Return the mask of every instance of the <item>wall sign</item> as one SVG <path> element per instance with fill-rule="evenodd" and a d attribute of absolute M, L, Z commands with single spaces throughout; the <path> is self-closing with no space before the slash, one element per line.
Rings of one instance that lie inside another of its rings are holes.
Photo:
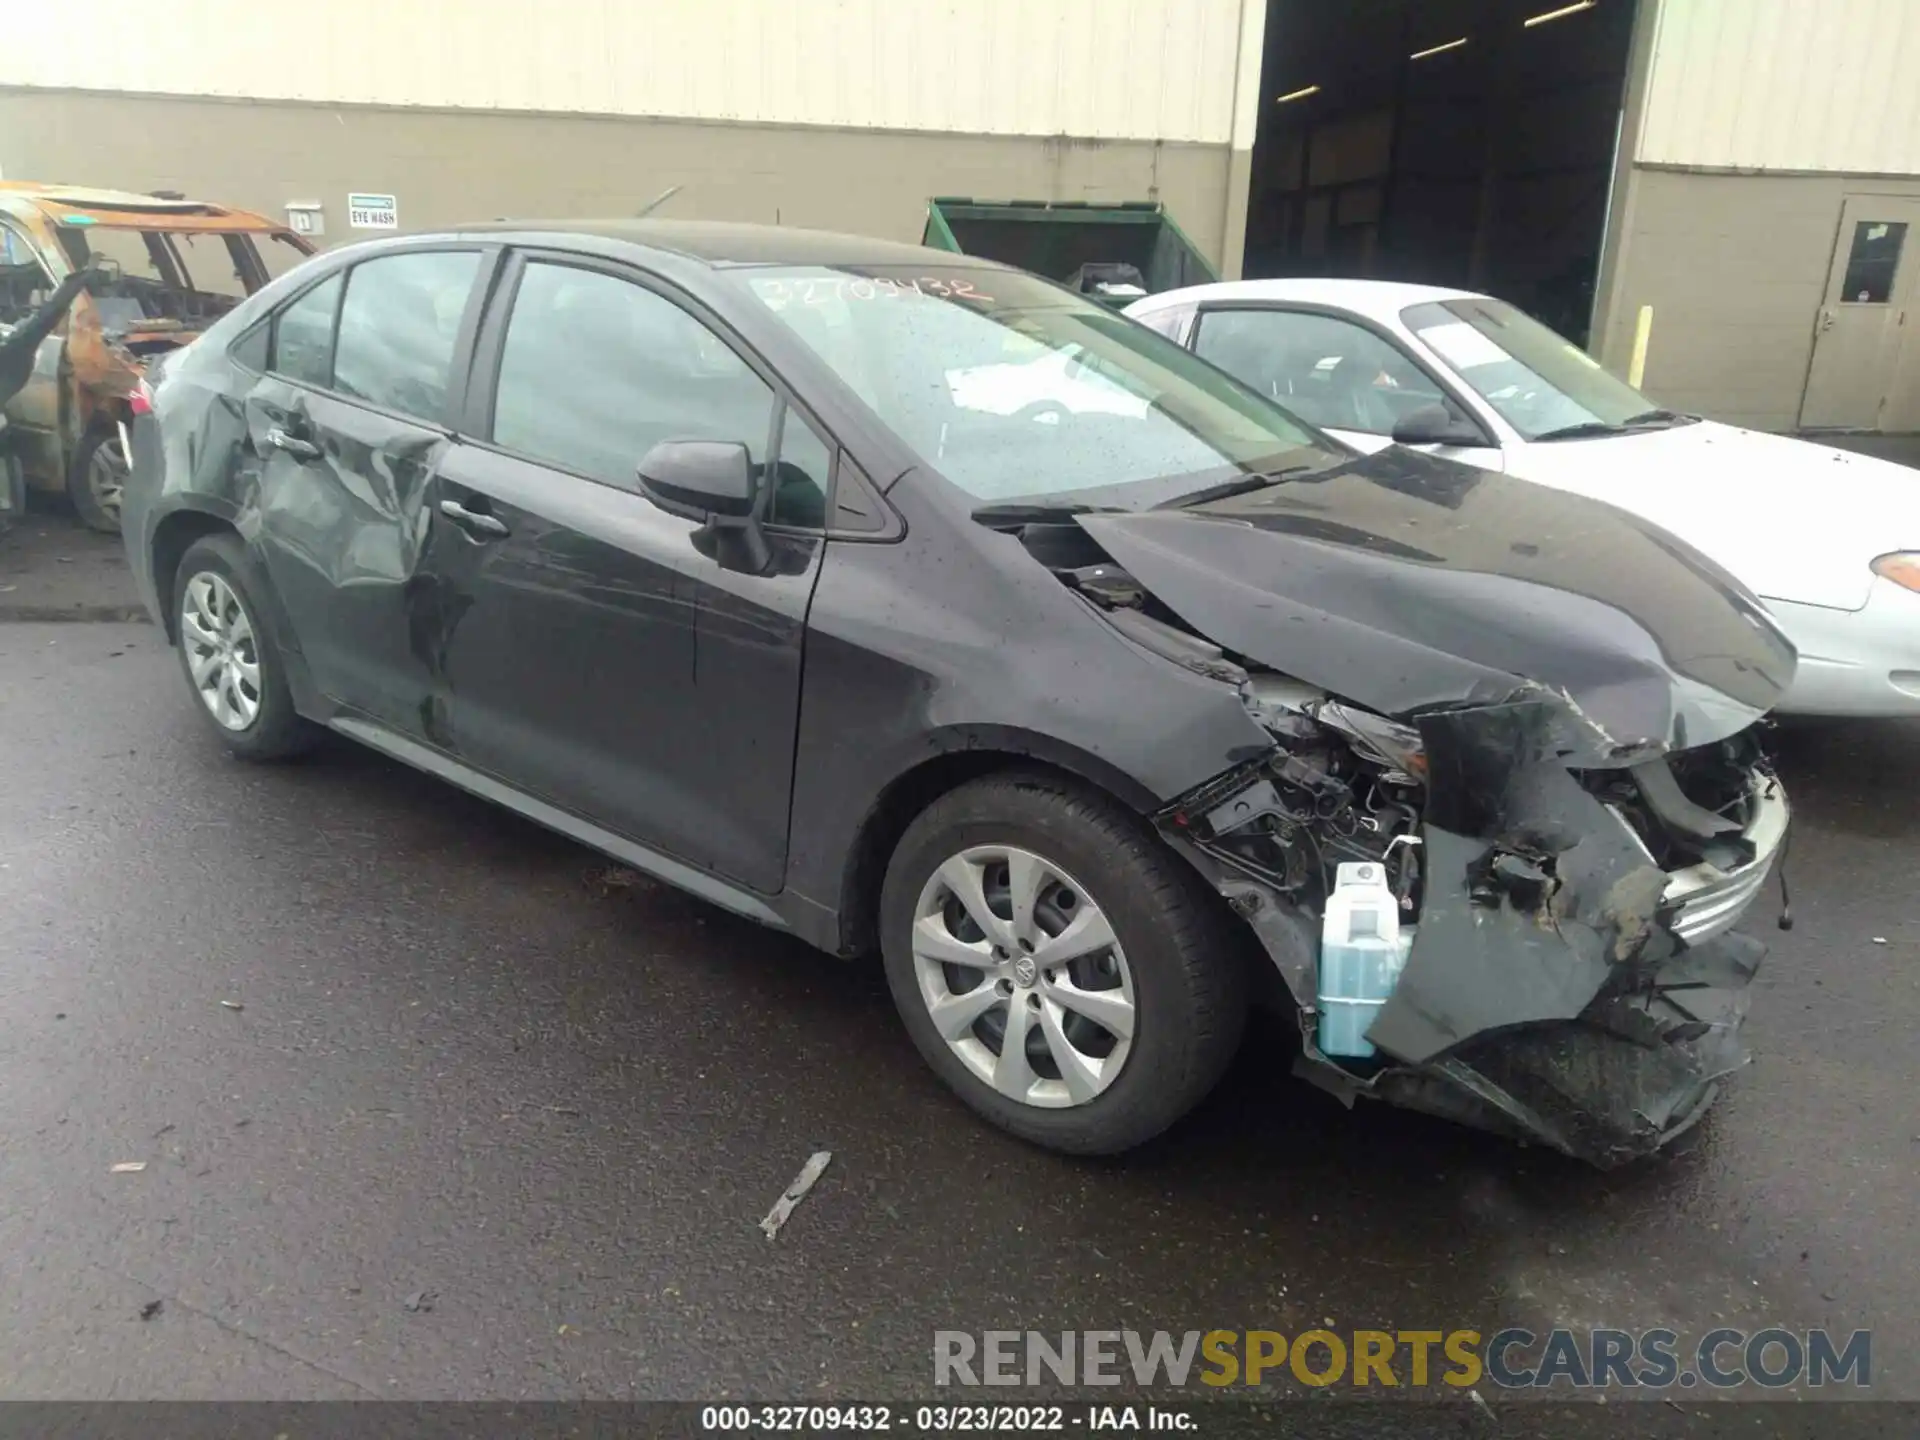
<path fill-rule="evenodd" d="M 359 229 L 394 230 L 398 229 L 396 196 L 389 194 L 350 193 L 347 198 L 349 227 Z"/>

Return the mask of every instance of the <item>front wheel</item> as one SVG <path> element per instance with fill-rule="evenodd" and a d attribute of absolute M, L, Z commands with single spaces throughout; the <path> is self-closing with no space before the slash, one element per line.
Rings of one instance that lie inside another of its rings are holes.
<path fill-rule="evenodd" d="M 1008 775 L 968 783 L 938 800 L 908 828 L 889 867 L 881 902 L 882 949 L 890 989 L 915 1044 L 932 1068 L 979 1114 L 1022 1138 L 1071 1154 L 1113 1154 L 1137 1146 L 1177 1121 L 1213 1087 L 1233 1055 L 1246 1018 L 1244 939 L 1230 925 L 1220 902 L 1138 817 L 1104 796 L 1046 776 Z"/>

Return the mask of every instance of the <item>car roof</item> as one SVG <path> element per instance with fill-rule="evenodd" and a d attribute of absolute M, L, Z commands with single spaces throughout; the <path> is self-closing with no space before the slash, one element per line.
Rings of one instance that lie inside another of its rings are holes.
<path fill-rule="evenodd" d="M 1291 277 L 1214 283 L 1158 293 L 1128 307 L 1129 314 L 1146 314 L 1172 305 L 1229 301 L 1287 302 L 1329 306 L 1347 310 L 1374 320 L 1390 322 L 1407 306 L 1435 301 L 1479 298 L 1473 292 L 1409 283 L 1341 278 Z"/>
<path fill-rule="evenodd" d="M 619 241 L 664 251 L 713 266 L 754 265 L 836 266 L 841 265 L 938 265 L 944 268 L 1004 268 L 984 259 L 899 242 L 804 228 L 718 221 L 647 219 L 575 219 L 562 221 L 510 220 L 463 227 L 459 233 L 573 236 Z"/>
<path fill-rule="evenodd" d="M 156 195 L 112 189 L 32 181 L 0 180 L 0 206 L 22 213 L 37 211 L 57 224 L 78 217 L 76 223 L 94 222 L 110 228 L 209 231 L 242 231 L 255 233 L 287 230 L 284 224 L 261 214 L 172 195 Z"/>

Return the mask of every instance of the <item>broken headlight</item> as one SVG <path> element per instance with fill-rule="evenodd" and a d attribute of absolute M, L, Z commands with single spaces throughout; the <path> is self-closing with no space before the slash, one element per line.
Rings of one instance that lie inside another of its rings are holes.
<path fill-rule="evenodd" d="M 1428 772 L 1427 760 L 1420 734 L 1410 727 L 1337 701 L 1327 701 L 1313 712 L 1320 721 L 1343 733 L 1388 768 L 1382 779 L 1390 783 L 1426 784 Z"/>
<path fill-rule="evenodd" d="M 1425 785 L 1427 777 L 1427 762 L 1421 737 L 1415 729 L 1351 704 L 1334 699 L 1315 687 L 1275 674 L 1255 674 L 1245 688 L 1249 707 L 1261 724 L 1283 741 L 1306 738 L 1315 724 L 1336 731 L 1366 757 L 1376 762 L 1387 772 L 1381 778 L 1390 783 Z"/>

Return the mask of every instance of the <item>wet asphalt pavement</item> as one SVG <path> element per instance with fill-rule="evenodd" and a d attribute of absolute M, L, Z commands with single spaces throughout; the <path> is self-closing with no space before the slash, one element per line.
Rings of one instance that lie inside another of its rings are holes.
<path fill-rule="evenodd" d="M 1781 747 L 1799 822 L 1790 863 L 1797 928 L 1778 934 L 1772 889 L 1749 925 L 1773 943 L 1748 1032 L 1757 1057 L 1687 1154 L 1611 1176 L 1411 1115 L 1339 1105 L 1286 1076 L 1279 1030 L 1260 1029 L 1221 1093 L 1172 1137 L 1121 1163 L 1067 1162 L 976 1124 L 917 1062 L 875 970 L 840 963 L 620 870 L 572 844 L 344 742 L 292 767 L 229 762 L 203 731 L 160 636 L 148 626 L 0 624 L 0 1239 L 0 1397 L 781 1398 L 927 1396 L 934 1329 L 1496 1328 L 1505 1325 L 1872 1328 L 1876 1396 L 1920 1398 L 1920 1101 L 1920 725 L 1853 725 L 1788 732 Z M 827 1174 L 771 1244 L 756 1223 L 814 1148 L 834 1151 Z"/>

